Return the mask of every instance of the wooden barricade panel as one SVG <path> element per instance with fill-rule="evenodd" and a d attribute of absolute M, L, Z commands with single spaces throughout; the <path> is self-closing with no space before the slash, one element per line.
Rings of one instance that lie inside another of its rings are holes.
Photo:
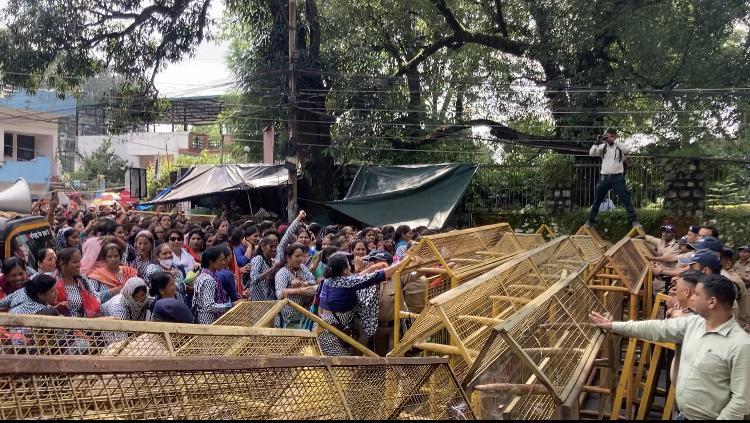
<path fill-rule="evenodd" d="M 354 419 L 359 420 L 474 419 L 464 395 L 443 358 L 382 359 L 317 357 L 187 358 L 123 358 L 116 360 L 97 357 L 61 357 L 5 356 L 0 361 L 0 419 L 198 419 L 309 420 Z"/>
<path fill-rule="evenodd" d="M 0 347 L 0 354 L 13 355 L 30 354 L 48 356 L 77 355 L 100 356 L 162 356 L 185 357 L 194 356 L 321 355 L 316 335 L 308 331 L 264 328 L 145 322 L 23 315 L 0 315 L 0 326 L 4 327 L 16 337 L 7 341 Z"/>
<path fill-rule="evenodd" d="M 551 419 L 559 407 L 580 394 L 582 375 L 594 360 L 605 335 L 588 320 L 588 313 L 593 310 L 604 313 L 604 307 L 587 287 L 579 272 L 556 284 L 512 316 L 493 328 L 492 336 L 488 339 L 467 379 L 472 380 L 483 373 L 493 382 L 483 385 L 472 384 L 478 390 L 489 390 L 497 393 L 496 404 L 501 404 L 504 417 L 515 419 Z"/>

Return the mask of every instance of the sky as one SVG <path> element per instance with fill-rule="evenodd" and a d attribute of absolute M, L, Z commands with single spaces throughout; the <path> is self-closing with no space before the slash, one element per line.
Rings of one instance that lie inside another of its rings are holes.
<path fill-rule="evenodd" d="M 225 41 L 220 43 L 213 41 L 204 41 L 196 50 L 194 57 L 185 59 L 178 63 L 170 64 L 155 77 L 155 84 L 161 95 L 167 97 L 179 97 L 222 94 L 229 89 L 225 84 L 233 80 L 226 61 L 229 49 L 229 43 Z M 208 15 L 217 20 L 221 19 L 224 8 L 223 1 L 216 0 L 211 3 Z"/>

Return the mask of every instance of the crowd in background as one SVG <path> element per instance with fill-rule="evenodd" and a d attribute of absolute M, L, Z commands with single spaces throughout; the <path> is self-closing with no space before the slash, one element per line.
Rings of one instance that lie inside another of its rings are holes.
<path fill-rule="evenodd" d="M 381 343 L 376 348 L 383 353 L 389 350 L 390 332 L 375 333 L 393 327 L 393 305 L 380 307 L 382 301 L 393 301 L 392 285 L 387 285 L 397 263 L 419 236 L 433 232 L 424 227 L 412 229 L 407 226 L 366 227 L 359 230 L 351 226 L 307 224 L 304 211 L 289 225 L 271 221 L 231 221 L 223 217 L 212 221 L 193 222 L 182 212 L 159 212 L 149 215 L 118 207 L 102 207 L 79 211 L 52 205 L 51 210 L 35 206 L 39 213 L 47 212 L 57 244 L 34 252 L 18 244 L 13 246 L 12 256 L 3 261 L 0 279 L 0 309 L 13 314 L 36 314 L 143 321 L 154 319 L 155 309 L 162 313 L 158 320 L 185 323 L 211 324 L 239 302 L 286 299 L 318 314 L 323 320 L 375 349 L 376 334 Z M 324 353 L 345 356 L 352 351 L 326 330 L 319 329 L 292 306 L 286 306 L 275 323 L 277 327 L 318 330 Z M 424 290 L 409 297 L 424 297 Z"/>

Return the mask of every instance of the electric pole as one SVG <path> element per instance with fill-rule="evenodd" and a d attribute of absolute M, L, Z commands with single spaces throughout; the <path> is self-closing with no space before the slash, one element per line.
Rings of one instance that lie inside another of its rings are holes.
<path fill-rule="evenodd" d="M 288 222 L 292 222 L 296 218 L 297 210 L 297 175 L 298 171 L 297 132 L 297 120 L 296 116 L 297 94 L 296 71 L 296 64 L 298 53 L 296 45 L 297 21 L 296 0 L 288 0 L 288 64 L 289 68 L 288 85 L 288 136 L 286 160 L 286 167 L 288 171 L 288 201 L 287 206 Z"/>

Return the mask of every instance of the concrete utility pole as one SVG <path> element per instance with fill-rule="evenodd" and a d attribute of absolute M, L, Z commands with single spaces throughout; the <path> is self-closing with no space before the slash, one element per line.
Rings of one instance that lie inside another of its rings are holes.
<path fill-rule="evenodd" d="M 288 201 L 287 206 L 288 222 L 292 222 L 296 218 L 297 212 L 297 174 L 298 164 L 297 139 L 296 141 L 297 131 L 296 107 L 297 99 L 296 64 L 298 53 L 296 45 L 297 21 L 296 0 L 288 0 L 288 63 L 289 67 L 288 86 L 288 139 L 286 163 L 286 167 L 288 171 Z"/>

